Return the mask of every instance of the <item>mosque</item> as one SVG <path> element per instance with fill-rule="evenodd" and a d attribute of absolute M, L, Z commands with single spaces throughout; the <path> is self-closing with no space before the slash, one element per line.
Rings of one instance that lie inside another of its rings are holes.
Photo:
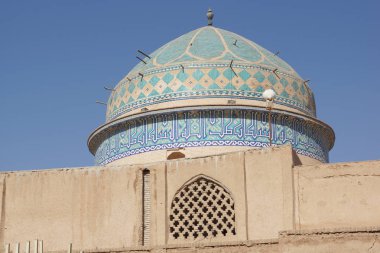
<path fill-rule="evenodd" d="M 335 142 L 334 131 L 329 125 L 317 119 L 315 100 L 307 81 L 302 79 L 292 67 L 278 56 L 246 38 L 213 25 L 213 14 L 210 9 L 207 14 L 208 25 L 180 36 L 151 53 L 139 51 L 140 62 L 112 89 L 107 105 L 106 122 L 91 133 L 88 139 L 89 150 L 95 157 L 95 166 L 83 168 L 66 168 L 46 170 L 5 172 L 0 173 L 1 207 L 0 236 L 2 251 L 7 253 L 80 252 L 286 252 L 380 252 L 380 161 L 370 161 L 330 164 L 329 153 Z"/>

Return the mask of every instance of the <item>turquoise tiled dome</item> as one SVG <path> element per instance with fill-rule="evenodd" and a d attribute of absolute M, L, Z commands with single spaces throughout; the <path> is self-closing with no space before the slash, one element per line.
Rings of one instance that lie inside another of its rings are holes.
<path fill-rule="evenodd" d="M 210 26 L 206 26 L 190 32 L 166 44 L 151 54 L 152 59 L 148 60 L 147 64 L 139 63 L 136 67 L 132 69 L 128 75 L 133 75 L 139 72 L 143 72 L 149 69 L 181 64 L 192 63 L 210 62 L 214 63 L 218 62 L 223 63 L 229 62 L 233 59 L 235 63 L 255 64 L 272 69 L 276 68 L 281 72 L 286 73 L 295 77 L 300 78 L 293 68 L 284 61 L 259 45 L 237 34 L 221 29 Z"/>
<path fill-rule="evenodd" d="M 307 85 L 291 66 L 277 56 L 253 42 L 237 34 L 211 26 L 206 26 L 187 33 L 161 47 L 144 59 L 145 63 L 141 62 L 134 67 L 123 80 L 119 82 L 109 99 L 107 113 L 107 122 L 134 111 L 155 104 L 171 101 L 190 99 L 227 97 L 261 101 L 261 93 L 266 89 L 271 88 L 275 90 L 277 95 L 275 103 L 291 107 L 302 114 L 315 117 L 315 104 L 313 94 Z"/>
<path fill-rule="evenodd" d="M 108 101 L 106 123 L 94 131 L 89 138 L 88 145 L 90 150 L 95 156 L 96 164 L 103 165 L 115 162 L 131 164 L 149 161 L 162 161 L 167 159 L 167 154 L 174 150 L 181 149 L 187 157 L 194 157 L 207 151 L 213 154 L 247 148 L 259 148 L 274 145 L 291 144 L 296 153 L 307 159 L 323 162 L 328 162 L 328 153 L 334 142 L 334 132 L 329 126 L 316 119 L 314 96 L 307 84 L 285 61 L 250 40 L 231 32 L 211 26 L 210 20 L 213 14 L 208 11 L 209 25 L 190 32 L 166 44 L 143 58 L 114 88 Z M 263 93 L 266 89 L 272 89 L 276 92 L 272 109 L 269 113 Z"/>

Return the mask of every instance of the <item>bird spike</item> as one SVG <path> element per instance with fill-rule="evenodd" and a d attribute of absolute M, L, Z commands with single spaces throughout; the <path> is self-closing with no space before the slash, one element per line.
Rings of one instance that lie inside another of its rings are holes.
<path fill-rule="evenodd" d="M 279 75 L 277 73 L 278 68 L 277 70 L 277 68 L 272 71 L 276 76 L 279 80 L 280 79 Z"/>
<path fill-rule="evenodd" d="M 107 87 L 108 86 L 104 86 L 104 89 L 108 91 L 115 91 L 115 89 Z"/>
<path fill-rule="evenodd" d="M 106 105 L 108 104 L 97 100 L 96 103 L 99 104 Z"/>
<path fill-rule="evenodd" d="M 147 64 L 144 60 L 137 56 L 135 57 L 145 64 Z"/>
<path fill-rule="evenodd" d="M 232 59 L 229 66 L 232 71 L 233 72 L 236 77 L 237 75 L 232 66 L 233 62 L 233 61 Z"/>
<path fill-rule="evenodd" d="M 139 53 L 150 59 L 152 58 L 147 54 L 140 50 L 137 50 L 138 52 Z"/>

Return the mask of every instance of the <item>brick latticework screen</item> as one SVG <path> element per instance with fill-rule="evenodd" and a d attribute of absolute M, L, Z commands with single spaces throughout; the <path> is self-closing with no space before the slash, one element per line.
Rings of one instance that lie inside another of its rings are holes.
<path fill-rule="evenodd" d="M 151 203 L 150 182 L 150 174 L 149 170 L 144 170 L 143 173 L 143 182 L 142 180 L 143 186 L 143 236 L 143 244 L 144 246 L 149 245 L 150 239 L 150 225 L 151 207 Z"/>
<path fill-rule="evenodd" d="M 235 219 L 234 202 L 232 197 L 223 187 L 212 181 L 203 177 L 201 177 L 186 185 L 174 196 L 171 206 L 170 217 L 170 236 L 175 239 L 192 239 L 236 235 L 235 224 Z"/>

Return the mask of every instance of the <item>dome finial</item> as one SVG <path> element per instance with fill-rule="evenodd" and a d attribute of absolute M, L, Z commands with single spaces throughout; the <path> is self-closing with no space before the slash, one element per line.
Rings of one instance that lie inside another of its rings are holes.
<path fill-rule="evenodd" d="M 210 9 L 212 8 L 209 8 L 207 13 L 208 23 L 209 26 L 212 26 L 213 22 L 213 19 L 214 15 L 212 10 Z"/>

